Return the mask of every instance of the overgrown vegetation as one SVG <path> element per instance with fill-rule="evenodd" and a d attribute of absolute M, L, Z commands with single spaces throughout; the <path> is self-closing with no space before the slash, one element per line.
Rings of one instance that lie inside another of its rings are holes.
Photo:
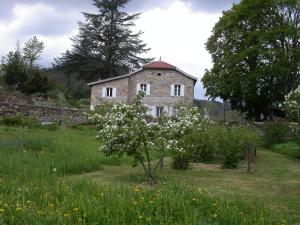
<path fill-rule="evenodd" d="M 200 132 L 207 129 L 211 121 L 201 116 L 196 108 L 184 107 L 177 108 L 177 118 L 172 118 L 165 116 L 155 119 L 153 118 L 151 122 L 147 122 L 147 110 L 143 103 L 144 92 L 140 92 L 131 104 L 118 103 L 105 113 L 103 115 L 99 114 L 92 114 L 89 119 L 96 122 L 99 132 L 98 136 L 100 140 L 100 148 L 103 153 L 107 155 L 121 155 L 125 154 L 134 158 L 134 167 L 139 163 L 143 166 L 146 175 L 150 182 L 153 183 L 155 174 L 166 154 L 183 155 L 187 150 L 184 146 L 180 145 L 180 137 L 188 134 L 193 130 Z M 162 156 L 155 167 L 153 167 L 150 156 L 155 152 Z"/>
<path fill-rule="evenodd" d="M 238 164 L 245 156 L 246 152 L 248 148 L 256 148 L 259 144 L 258 132 L 249 127 L 245 126 L 228 126 L 213 124 L 208 129 L 201 131 L 195 130 L 184 136 L 180 139 L 181 146 L 185 148 L 189 156 L 188 160 L 194 162 L 206 162 L 221 161 L 223 167 L 231 169 L 237 168 Z M 185 158 L 180 158 L 181 161 Z"/>
<path fill-rule="evenodd" d="M 73 176 L 66 178 L 64 176 L 102 169 L 104 165 L 127 165 L 131 163 L 129 159 L 124 156 L 119 159 L 112 157 L 104 157 L 97 149 L 98 142 L 93 137 L 96 131 L 90 128 L 67 129 L 52 131 L 37 129 L 29 129 L 5 127 L 0 127 L 0 224 L 44 225 L 49 224 L 83 224 L 87 225 L 96 224 L 180 224 L 213 224 L 238 225 L 243 224 L 247 225 L 258 224 L 290 224 L 289 219 L 283 217 L 278 213 L 273 213 L 257 202 L 246 202 L 233 197 L 229 200 L 214 197 L 204 189 L 184 184 L 179 185 L 172 181 L 162 182 L 157 186 L 151 187 L 136 183 L 132 184 L 125 183 L 121 185 L 97 184 L 86 178 L 78 179 L 73 179 Z"/>

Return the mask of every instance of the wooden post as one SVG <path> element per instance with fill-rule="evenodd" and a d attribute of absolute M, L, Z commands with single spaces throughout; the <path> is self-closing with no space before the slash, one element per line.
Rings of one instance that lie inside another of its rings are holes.
<path fill-rule="evenodd" d="M 250 173 L 251 171 L 251 150 L 249 149 L 247 149 L 247 173 Z"/>
<path fill-rule="evenodd" d="M 250 173 L 251 171 L 251 163 L 252 163 L 254 159 L 252 158 L 254 158 L 253 154 L 254 154 L 252 146 L 249 142 L 246 147 L 246 151 L 247 151 L 246 155 L 247 165 L 247 173 Z"/>
<path fill-rule="evenodd" d="M 223 108 L 222 106 L 223 110 L 223 121 L 225 125 L 226 122 L 226 117 L 225 106 L 226 102 L 227 101 L 223 100 L 223 106 L 222 104 Z"/>

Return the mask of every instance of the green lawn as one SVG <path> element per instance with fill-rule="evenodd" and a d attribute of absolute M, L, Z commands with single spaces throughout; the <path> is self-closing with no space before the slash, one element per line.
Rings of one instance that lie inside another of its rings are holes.
<path fill-rule="evenodd" d="M 170 181 L 176 183 L 182 183 L 201 188 L 206 190 L 213 195 L 225 198 L 237 197 L 238 198 L 259 201 L 265 204 L 267 207 L 295 218 L 300 225 L 300 160 L 294 160 L 280 154 L 265 150 L 259 150 L 257 159 L 253 167 L 254 171 L 250 174 L 246 173 L 246 166 L 244 161 L 237 170 L 226 170 L 217 165 L 209 164 L 193 164 L 189 170 L 185 171 L 177 171 L 170 168 L 170 159 L 168 159 L 165 167 L 161 172 L 160 179 L 163 181 Z M 133 168 L 129 166 L 104 166 L 104 170 L 77 176 L 73 176 L 70 178 L 75 179 L 84 177 L 95 181 L 98 183 L 117 183 L 121 184 L 126 183 L 139 182 L 143 174 L 142 168 Z"/>
<path fill-rule="evenodd" d="M 158 184 L 152 187 L 145 185 L 142 168 L 138 166 L 132 169 L 129 157 L 105 157 L 97 150 L 98 144 L 95 138 L 96 130 L 90 128 L 62 129 L 54 131 L 43 129 L 29 129 L 6 127 L 0 127 L 0 225 L 9 224 L 101 224 L 203 224 L 237 225 L 244 224 L 300 224 L 300 161 L 291 159 L 280 154 L 265 150 L 259 150 L 253 173 L 247 174 L 243 162 L 237 170 L 224 170 L 217 165 L 203 164 L 193 164 L 188 171 L 176 171 L 170 168 L 170 159 L 166 159 L 164 168 L 158 178 Z"/>

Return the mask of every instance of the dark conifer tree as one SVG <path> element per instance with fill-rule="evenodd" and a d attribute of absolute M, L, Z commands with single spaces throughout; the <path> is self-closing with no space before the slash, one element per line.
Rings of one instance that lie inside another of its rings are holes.
<path fill-rule="evenodd" d="M 116 76 L 128 72 L 128 70 L 137 68 L 151 60 L 148 58 L 142 58 L 141 54 L 148 52 L 149 50 L 140 38 L 142 32 L 133 33 L 132 28 L 135 26 L 134 21 L 139 17 L 139 13 L 130 15 L 124 11 L 125 6 L 129 0 L 93 0 L 93 4 L 97 9 L 98 13 L 83 13 L 85 17 L 85 22 L 79 23 L 79 34 L 73 38 L 73 49 L 63 54 L 60 58 L 56 59 L 56 66 L 66 73 L 68 76 L 76 74 L 79 78 L 86 81 L 90 81 L 101 78 L 102 79 Z"/>

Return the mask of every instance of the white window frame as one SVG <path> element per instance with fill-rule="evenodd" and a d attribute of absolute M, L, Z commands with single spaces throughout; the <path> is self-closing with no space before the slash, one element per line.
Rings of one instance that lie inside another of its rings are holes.
<path fill-rule="evenodd" d="M 174 85 L 174 96 L 181 96 L 181 85 L 176 85 L 178 84 Z"/>
<path fill-rule="evenodd" d="M 147 93 L 147 86 L 149 85 L 145 84 L 140 84 L 140 90 L 144 92 L 145 93 Z"/>
<path fill-rule="evenodd" d="M 112 98 L 113 96 L 113 88 L 109 87 L 107 87 L 106 90 L 106 97 L 108 98 Z"/>
<path fill-rule="evenodd" d="M 116 96 L 116 92 L 117 92 L 116 88 L 112 87 L 103 87 L 102 90 L 102 98 L 115 98 Z"/>
<path fill-rule="evenodd" d="M 142 83 L 143 84 L 137 83 L 137 87 L 136 92 L 137 95 L 139 91 L 143 91 L 148 97 L 150 94 L 150 84 Z"/>
<path fill-rule="evenodd" d="M 171 87 L 171 96 L 179 97 L 182 96 L 180 97 L 184 96 L 184 91 L 185 93 L 184 88 L 185 90 L 185 85 L 179 84 L 172 84 Z"/>

